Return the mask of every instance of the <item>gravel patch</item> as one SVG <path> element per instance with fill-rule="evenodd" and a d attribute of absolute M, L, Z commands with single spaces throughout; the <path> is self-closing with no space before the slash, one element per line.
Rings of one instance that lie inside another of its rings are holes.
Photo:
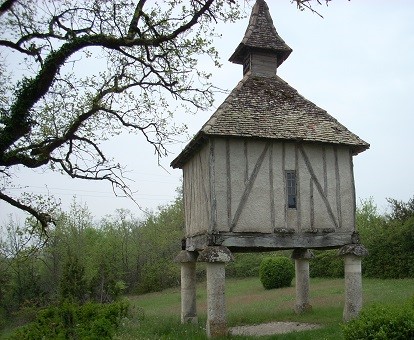
<path fill-rule="evenodd" d="M 281 334 L 299 331 L 309 330 L 321 328 L 323 326 L 316 324 L 303 323 L 293 322 L 272 322 L 263 324 L 244 326 L 239 326 L 230 328 L 230 333 L 233 335 L 256 336 L 261 336 L 277 334 Z"/>

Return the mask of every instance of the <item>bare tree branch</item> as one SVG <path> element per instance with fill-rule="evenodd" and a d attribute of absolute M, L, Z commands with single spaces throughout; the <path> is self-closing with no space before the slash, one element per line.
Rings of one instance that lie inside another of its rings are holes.
<path fill-rule="evenodd" d="M 8 203 L 17 208 L 27 212 L 36 218 L 37 220 L 41 225 L 43 232 L 47 233 L 46 232 L 48 225 L 48 224 L 52 222 L 51 216 L 45 213 L 39 212 L 31 207 L 20 202 L 7 195 L 0 191 L 0 199 L 3 200 Z"/>
<path fill-rule="evenodd" d="M 324 17 L 316 10 L 312 7 L 312 3 L 315 2 L 319 5 L 323 5 L 322 4 L 323 1 L 328 7 L 329 2 L 333 0 L 291 0 L 292 4 L 294 2 L 296 2 L 297 8 L 302 11 L 305 10 L 309 10 L 313 13 L 316 14 L 322 18 Z M 347 0 L 349 1 L 351 0 Z"/>
<path fill-rule="evenodd" d="M 232 20 L 239 15 L 234 1 L 226 0 L 166 0 L 162 5 L 144 0 L 132 2 L 116 1 L 66 1 L 48 0 L 34 7 L 29 0 L 9 1 L 0 4 L 0 45 L 7 53 L 5 58 L 0 60 L 0 84 L 7 84 L 0 91 L 0 177 L 9 183 L 14 182 L 15 167 L 51 169 L 65 174 L 73 178 L 108 181 L 116 192 L 133 198 L 125 180 L 123 168 L 107 156 L 100 142 L 125 130 L 133 131 L 153 146 L 158 157 L 166 155 L 165 144 L 181 131 L 172 124 L 170 118 L 176 105 L 171 99 L 180 101 L 186 111 L 208 108 L 212 100 L 213 88 L 208 81 L 208 76 L 196 68 L 198 55 L 208 55 L 217 64 L 217 54 L 212 45 L 214 35 L 212 22 Z M 34 216 L 45 229 L 47 222 L 35 204 L 9 195 L 3 184 L 0 199 Z M 20 73 L 13 73 L 16 67 L 9 67 L 14 63 L 19 64 Z M 11 70 L 10 76 L 2 71 Z"/>

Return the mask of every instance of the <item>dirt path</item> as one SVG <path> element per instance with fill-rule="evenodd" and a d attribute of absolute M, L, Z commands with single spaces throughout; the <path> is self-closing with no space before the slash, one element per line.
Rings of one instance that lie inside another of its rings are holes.
<path fill-rule="evenodd" d="M 308 330 L 320 328 L 323 326 L 316 324 L 303 323 L 293 322 L 270 322 L 272 323 L 258 324 L 259 325 L 239 326 L 230 328 L 230 333 L 233 335 L 258 336 L 289 333 L 291 332 Z"/>

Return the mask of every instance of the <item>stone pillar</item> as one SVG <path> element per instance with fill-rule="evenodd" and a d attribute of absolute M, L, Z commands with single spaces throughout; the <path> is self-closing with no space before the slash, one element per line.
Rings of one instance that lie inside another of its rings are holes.
<path fill-rule="evenodd" d="M 306 249 L 293 249 L 292 257 L 295 261 L 295 272 L 296 294 L 296 301 L 294 309 L 297 314 L 303 313 L 312 309 L 310 302 L 309 293 L 310 289 L 309 262 L 314 256 L 312 252 Z"/>
<path fill-rule="evenodd" d="M 207 280 L 207 322 L 206 329 L 208 337 L 213 337 L 226 336 L 228 332 L 226 314 L 225 287 L 225 264 L 234 259 L 228 248 L 221 246 L 208 246 L 201 252 L 198 261 L 206 262 Z"/>
<path fill-rule="evenodd" d="M 182 250 L 175 259 L 175 262 L 181 263 L 181 323 L 198 323 L 196 304 L 196 262 L 198 254 L 197 252 L 193 252 Z"/>
<path fill-rule="evenodd" d="M 345 273 L 345 301 L 344 305 L 343 318 L 345 322 L 357 317 L 362 307 L 362 284 L 361 261 L 362 256 L 366 256 L 368 253 L 366 249 L 360 244 L 350 244 L 342 247 L 339 251 L 339 255 L 344 257 Z"/>

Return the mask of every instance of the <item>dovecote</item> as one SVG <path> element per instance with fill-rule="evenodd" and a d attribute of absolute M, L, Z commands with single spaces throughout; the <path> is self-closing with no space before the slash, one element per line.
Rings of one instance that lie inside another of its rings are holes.
<path fill-rule="evenodd" d="M 179 155 L 172 162 L 170 166 L 183 169 L 183 185 L 185 216 L 185 237 L 182 250 L 175 260 L 181 263 L 182 307 L 181 312 L 182 322 L 197 322 L 196 301 L 196 260 L 206 262 L 207 282 L 207 322 L 206 329 L 208 337 L 225 336 L 227 332 L 225 305 L 225 263 L 233 259 L 231 252 L 293 249 L 296 277 L 296 295 L 295 312 L 300 313 L 310 309 L 309 292 L 309 264 L 312 254 L 308 249 L 341 248 L 340 255 L 344 257 L 345 269 L 345 290 L 344 321 L 356 317 L 362 306 L 361 257 L 367 252 L 359 242 L 355 226 L 355 186 L 353 170 L 353 157 L 369 148 L 369 144 L 350 131 L 324 110 L 305 98 L 277 75 L 277 69 L 286 59 L 292 51 L 276 32 L 265 0 L 256 0 L 244 38 L 230 58 L 231 62 L 243 65 L 243 78 Z"/>
<path fill-rule="evenodd" d="M 333 248 L 357 242 L 355 226 L 355 192 L 353 170 L 353 156 L 369 148 L 368 144 L 350 131 L 324 110 L 305 98 L 276 74 L 276 70 L 286 59 L 292 51 L 275 30 L 266 2 L 258 0 L 253 8 L 249 24 L 243 39 L 230 58 L 231 62 L 243 65 L 244 77 L 185 148 L 170 164 L 175 168 L 183 168 L 186 233 L 186 249 L 191 251 L 204 249 L 208 245 L 225 246 L 234 251 L 256 251 L 293 248 Z"/>

